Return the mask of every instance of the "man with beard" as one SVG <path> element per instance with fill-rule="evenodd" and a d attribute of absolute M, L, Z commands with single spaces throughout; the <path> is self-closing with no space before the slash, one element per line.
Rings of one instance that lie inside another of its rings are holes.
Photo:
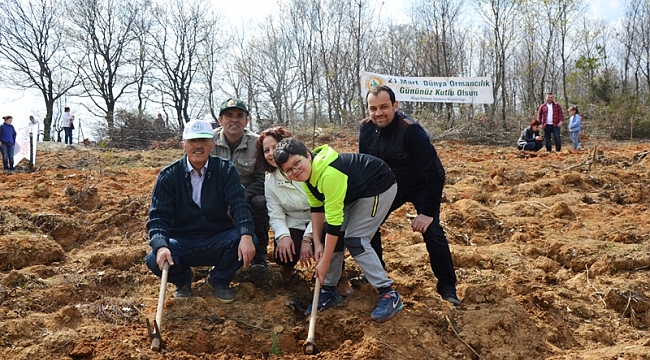
<path fill-rule="evenodd" d="M 445 178 L 445 171 L 434 147 L 430 142 L 428 134 L 417 122 L 398 110 L 398 104 L 394 93 L 390 87 L 384 85 L 371 89 L 368 93 L 366 99 L 370 116 L 361 121 L 359 136 L 359 152 L 376 156 L 385 161 L 395 175 L 398 186 L 397 194 L 388 214 L 410 201 L 414 206 L 418 214 L 412 222 L 412 230 L 422 234 L 430 259 L 431 268 L 438 280 L 437 289 L 442 298 L 456 306 L 461 306 L 455 290 L 457 280 L 449 247 L 444 231 L 439 223 L 440 208 Z M 380 234 L 378 230 L 371 243 L 381 260 L 382 255 Z"/>

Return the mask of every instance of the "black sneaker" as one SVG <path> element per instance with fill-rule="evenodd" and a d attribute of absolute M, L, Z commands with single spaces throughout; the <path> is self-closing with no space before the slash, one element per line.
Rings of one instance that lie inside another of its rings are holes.
<path fill-rule="evenodd" d="M 227 287 L 221 288 L 217 287 L 215 290 L 215 294 L 218 300 L 222 302 L 223 303 L 230 303 L 234 301 L 235 295 L 234 289 Z"/>
<path fill-rule="evenodd" d="M 455 306 L 460 306 L 461 304 L 455 293 L 446 293 L 442 295 L 441 294 L 442 299 L 451 303 Z"/>
<path fill-rule="evenodd" d="M 259 272 L 266 271 L 268 268 L 268 264 L 266 259 L 253 259 L 252 263 L 251 264 L 251 270 L 255 272 Z"/>
<path fill-rule="evenodd" d="M 205 282 L 209 288 L 213 290 L 218 300 L 224 303 L 230 303 L 234 301 L 235 294 L 233 289 L 228 286 L 226 287 L 217 286 L 213 285 L 209 276 L 208 276 Z"/>
<path fill-rule="evenodd" d="M 368 283 L 368 281 L 364 273 L 360 273 L 359 276 L 352 278 L 349 281 L 351 285 L 357 288 L 359 288 Z"/>
<path fill-rule="evenodd" d="M 181 286 L 176 285 L 178 286 L 177 287 L 174 293 L 174 297 L 177 298 L 187 298 L 191 296 L 191 292 L 192 292 L 191 288 L 191 284 L 194 276 L 194 273 L 190 269 L 191 274 L 190 281 L 187 283 Z"/>
<path fill-rule="evenodd" d="M 174 297 L 177 298 L 189 298 L 191 295 L 191 286 L 186 285 L 182 285 L 184 286 L 178 287 L 178 285 L 174 293 Z"/>
<path fill-rule="evenodd" d="M 317 310 L 322 311 L 331 308 L 338 304 L 342 299 L 341 295 L 337 291 L 336 287 L 331 287 L 327 288 L 323 287 L 320 291 L 319 296 Z M 305 309 L 305 315 L 310 315 L 312 311 L 312 303 Z"/>

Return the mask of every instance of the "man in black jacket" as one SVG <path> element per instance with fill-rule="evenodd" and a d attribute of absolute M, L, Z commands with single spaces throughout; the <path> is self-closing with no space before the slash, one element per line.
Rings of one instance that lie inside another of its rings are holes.
<path fill-rule="evenodd" d="M 461 305 L 456 293 L 456 277 L 447 239 L 439 223 L 440 207 L 445 178 L 445 172 L 434 147 L 429 140 L 429 136 L 422 127 L 408 116 L 398 111 L 398 103 L 392 90 L 387 86 L 383 85 L 370 90 L 366 99 L 370 116 L 361 122 L 359 137 L 359 152 L 374 155 L 385 161 L 396 176 L 398 187 L 398 192 L 389 213 L 408 202 L 412 202 L 418 214 L 412 223 L 413 230 L 422 233 L 430 258 L 431 267 L 438 280 L 437 289 L 443 299 L 457 306 Z M 382 254 L 379 230 L 371 242 L 381 260 Z"/>
<path fill-rule="evenodd" d="M 218 299 L 226 304 L 234 300 L 234 290 L 230 288 L 230 284 L 239 268 L 250 264 L 255 254 L 254 226 L 250 211 L 238 173 L 231 161 L 209 155 L 214 146 L 212 128 L 207 121 L 190 121 L 185 126 L 182 145 L 185 156 L 161 170 L 153 190 L 147 225 L 152 250 L 145 259 L 148 268 L 157 276 L 161 276 L 164 262 L 168 262 L 170 266 L 168 280 L 177 286 L 174 296 L 178 298 L 190 297 L 193 277 L 191 267 L 214 266 L 207 276 L 206 284 L 213 288 Z"/>

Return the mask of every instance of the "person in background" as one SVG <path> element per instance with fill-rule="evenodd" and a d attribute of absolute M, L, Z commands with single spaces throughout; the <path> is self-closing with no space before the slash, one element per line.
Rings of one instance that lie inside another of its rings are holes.
<path fill-rule="evenodd" d="M 246 201 L 250 204 L 253 220 L 255 224 L 255 231 L 258 241 L 256 253 L 251 268 L 256 271 L 263 271 L 268 268 L 267 255 L 269 224 L 268 210 L 264 193 L 264 171 L 256 165 L 255 156 L 255 144 L 260 136 L 246 129 L 250 119 L 248 108 L 241 99 L 229 98 L 221 104 L 218 120 L 220 126 L 214 130 L 214 138 L 215 146 L 212 150 L 212 154 L 232 161 L 238 172 L 245 190 Z"/>
<path fill-rule="evenodd" d="M 577 106 L 572 106 L 568 109 L 570 116 L 568 123 L 568 131 L 570 135 L 572 142 L 573 150 L 578 150 L 580 145 L 579 140 L 579 134 L 581 130 L 581 116 L 579 115 L 579 111 Z"/>
<path fill-rule="evenodd" d="M 411 202 L 418 214 L 411 224 L 413 231 L 421 233 L 429 255 L 431 268 L 438 280 L 437 289 L 443 300 L 450 302 L 455 306 L 460 306 L 456 291 L 456 276 L 454 266 L 447 239 L 439 221 L 440 208 L 445 180 L 445 170 L 427 133 L 417 122 L 398 110 L 398 102 L 393 91 L 390 87 L 383 85 L 372 89 L 365 95 L 370 116 L 361 121 L 359 132 L 359 152 L 375 156 L 386 162 L 395 175 L 398 186 L 397 194 L 386 217 L 407 202 Z M 378 230 L 371 241 L 381 260 L 382 254 L 380 234 Z"/>
<path fill-rule="evenodd" d="M 377 231 L 388 211 L 397 191 L 395 177 L 386 163 L 376 157 L 365 154 L 339 154 L 327 145 L 322 145 L 310 152 L 302 142 L 287 137 L 278 143 L 274 152 L 274 158 L 279 169 L 290 180 L 302 182 L 311 208 L 311 219 L 315 245 L 320 244 L 323 227 L 326 233 L 322 256 L 316 255 L 317 262 L 315 276 L 322 285 L 317 304 L 317 309 L 307 308 L 305 314 L 309 315 L 312 311 L 323 310 L 340 303 L 341 297 L 336 288 L 344 259 L 344 249 L 340 243 L 341 233 L 346 232 L 342 242 L 366 276 L 367 280 L 378 290 L 380 300 L 370 316 L 374 321 L 383 322 L 390 320 L 403 308 L 403 303 L 399 295 L 393 288 L 393 280 L 389 278 L 377 254 L 370 244 L 370 240 Z"/>
<path fill-rule="evenodd" d="M 70 108 L 65 106 L 64 111 L 62 118 L 62 126 L 65 134 L 64 139 L 64 143 L 68 146 L 72 146 L 73 142 L 72 133 L 73 128 L 74 116 L 70 112 Z"/>
<path fill-rule="evenodd" d="M 238 269 L 251 263 L 255 250 L 254 226 L 249 207 L 244 198 L 244 190 L 234 165 L 229 160 L 209 155 L 214 145 L 212 127 L 208 122 L 197 120 L 185 124 L 182 145 L 184 156 L 160 171 L 152 193 L 147 228 L 152 249 L 145 258 L 146 266 L 157 276 L 161 276 L 165 260 L 170 264 L 168 280 L 176 286 L 175 298 L 186 298 L 191 296 L 193 275 L 192 267 L 214 266 L 208 274 L 206 284 L 213 289 L 219 301 L 230 304 L 236 295 L 230 285 Z"/>
<path fill-rule="evenodd" d="M 533 119 L 530 124 L 530 126 L 523 130 L 517 142 L 517 148 L 520 150 L 536 151 L 540 150 L 543 146 L 543 137 L 539 133 L 541 125 L 536 119 Z"/>
<path fill-rule="evenodd" d="M 154 122 L 155 126 L 161 129 L 165 128 L 165 123 L 163 117 L 161 113 L 158 113 L 156 118 Z"/>
<path fill-rule="evenodd" d="M 29 116 L 29 130 L 32 135 L 33 135 L 35 130 L 36 136 L 36 141 L 37 143 L 40 139 L 40 122 L 33 117 L 35 116 Z"/>
<path fill-rule="evenodd" d="M 262 131 L 256 145 L 255 162 L 266 172 L 265 181 L 265 194 L 271 227 L 275 236 L 275 246 L 274 257 L 275 261 L 280 267 L 280 275 L 283 281 L 287 282 L 291 279 L 295 266 L 299 259 L 302 266 L 309 266 L 315 257 L 311 223 L 310 218 L 310 209 L 306 193 L 301 184 L 285 178 L 277 168 L 273 153 L 278 143 L 283 139 L 291 137 L 291 133 L 281 127 L 273 127 Z M 336 288 L 342 296 L 350 296 L 354 291 L 349 284 L 346 272 L 344 268 Z"/>
<path fill-rule="evenodd" d="M 562 123 L 564 120 L 563 110 L 560 104 L 554 101 L 554 95 L 550 92 L 546 94 L 546 102 L 539 107 L 537 116 L 537 120 L 541 125 L 544 130 L 545 145 L 547 152 L 551 152 L 552 147 L 551 144 L 551 134 L 555 143 L 556 151 L 558 154 L 561 150 L 561 144 L 560 131 Z"/>
<path fill-rule="evenodd" d="M 13 125 L 12 124 L 13 118 L 11 115 L 3 116 L 4 123 L 0 127 L 0 145 L 2 153 L 3 168 L 4 170 L 14 172 L 14 154 L 15 144 L 17 133 Z"/>

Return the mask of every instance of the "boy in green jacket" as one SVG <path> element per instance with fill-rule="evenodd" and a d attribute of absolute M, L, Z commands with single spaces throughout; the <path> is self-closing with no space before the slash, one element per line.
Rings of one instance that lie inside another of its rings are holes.
<path fill-rule="evenodd" d="M 397 191 L 395 178 L 389 167 L 381 159 L 365 154 L 339 154 L 327 145 L 323 145 L 310 152 L 304 144 L 295 139 L 287 138 L 278 143 L 274 152 L 274 159 L 282 173 L 290 180 L 302 182 L 306 192 L 311 209 L 315 251 L 317 264 L 315 274 L 323 286 L 319 295 L 318 310 L 324 310 L 337 304 L 341 299 L 336 289 L 344 257 L 344 249 L 336 247 L 340 233 L 345 231 L 344 244 L 354 259 L 364 272 L 368 281 L 379 291 L 379 301 L 370 318 L 380 323 L 391 319 L 404 307 L 398 294 L 392 287 L 393 282 L 387 275 L 376 253 L 370 245 L 370 241 L 386 216 Z M 324 222 L 326 235 L 323 248 L 320 239 Z M 311 306 L 306 311 L 307 316 L 312 311 Z"/>

